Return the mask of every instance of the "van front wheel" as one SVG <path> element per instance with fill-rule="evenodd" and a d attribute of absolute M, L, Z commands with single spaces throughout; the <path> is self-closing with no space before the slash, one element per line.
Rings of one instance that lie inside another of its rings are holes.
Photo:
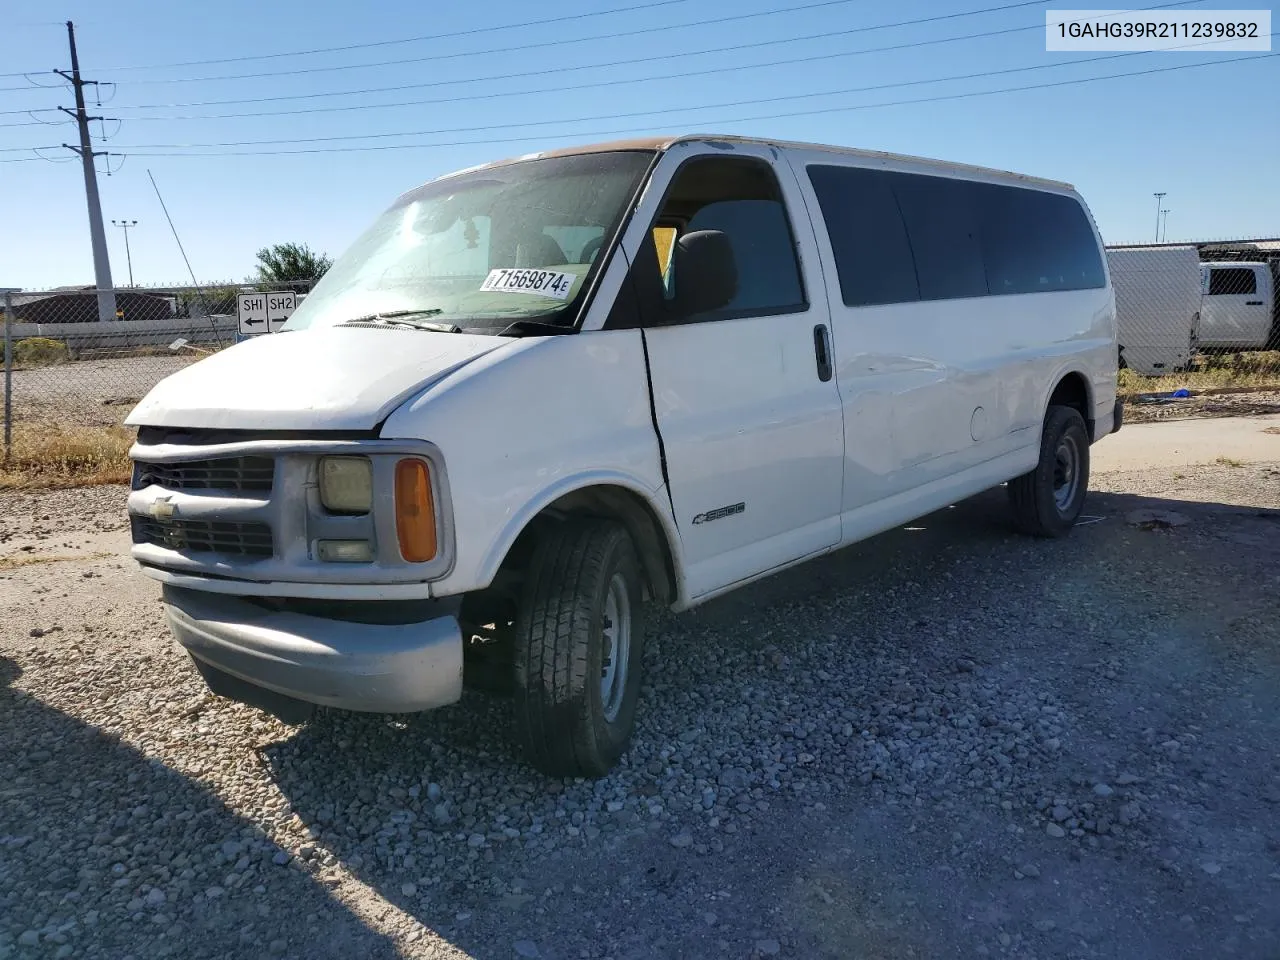
<path fill-rule="evenodd" d="M 551 527 L 542 535 L 530 563 L 515 629 L 515 715 L 527 759 L 539 770 L 551 776 L 602 776 L 614 766 L 630 742 L 639 690 L 644 628 L 642 583 L 637 552 L 624 526 L 609 520 L 582 520 Z"/>
<path fill-rule="evenodd" d="M 1090 443 L 1084 420 L 1075 408 L 1053 405 L 1048 411 L 1043 429 L 1039 463 L 1033 470 L 1008 482 L 1008 492 L 1016 523 L 1022 532 L 1038 537 L 1062 537 L 1070 531 L 1082 511 L 1088 487 Z"/>

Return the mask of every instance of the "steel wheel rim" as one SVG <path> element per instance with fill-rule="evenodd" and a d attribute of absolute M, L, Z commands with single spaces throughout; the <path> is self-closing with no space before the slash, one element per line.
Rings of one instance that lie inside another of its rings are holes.
<path fill-rule="evenodd" d="M 629 659 L 631 632 L 631 608 L 626 582 L 622 574 L 615 574 L 609 584 L 602 618 L 601 703 L 604 716 L 609 723 L 615 721 L 620 711 L 626 688 Z"/>
<path fill-rule="evenodd" d="M 1067 513 L 1075 498 L 1080 482 L 1080 474 L 1082 462 L 1076 438 L 1068 435 L 1061 438 L 1055 452 L 1053 487 L 1054 498 L 1058 511 L 1063 514 Z"/>

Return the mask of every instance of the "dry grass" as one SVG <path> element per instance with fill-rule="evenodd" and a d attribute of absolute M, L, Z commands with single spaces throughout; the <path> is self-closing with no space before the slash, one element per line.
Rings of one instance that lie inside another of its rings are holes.
<path fill-rule="evenodd" d="M 0 461 L 0 489 L 43 489 L 128 482 L 132 474 L 127 453 L 134 439 L 133 431 L 123 426 L 93 427 L 61 426 L 54 424 L 15 424 L 10 459 Z"/>
<path fill-rule="evenodd" d="M 1197 391 L 1238 388 L 1280 389 L 1280 351 L 1254 351 L 1242 353 L 1222 354 L 1209 354 L 1198 357 L 1191 371 L 1155 377 L 1142 376 L 1129 369 L 1120 370 L 1118 389 L 1123 396 L 1145 393 L 1167 393 L 1182 388 Z"/>

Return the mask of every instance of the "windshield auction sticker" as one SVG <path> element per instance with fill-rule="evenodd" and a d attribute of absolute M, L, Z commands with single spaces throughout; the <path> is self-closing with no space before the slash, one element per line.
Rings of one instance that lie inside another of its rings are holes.
<path fill-rule="evenodd" d="M 536 269 L 494 269 L 487 276 L 480 289 L 487 292 L 517 293 L 537 295 L 562 300 L 567 299 L 577 278 L 575 274 Z"/>
<path fill-rule="evenodd" d="M 1201 54 L 1238 51 L 1271 51 L 1271 10 L 1213 10 L 1179 11 L 1164 9 L 1140 10 L 1046 10 L 1046 50 L 1066 52 L 1099 51 L 1157 51 Z"/>

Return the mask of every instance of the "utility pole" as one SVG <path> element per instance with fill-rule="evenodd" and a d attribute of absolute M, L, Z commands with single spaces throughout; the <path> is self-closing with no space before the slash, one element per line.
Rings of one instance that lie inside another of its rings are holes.
<path fill-rule="evenodd" d="M 100 321 L 116 320 L 116 304 L 96 176 L 95 155 L 90 136 L 83 87 L 97 81 L 85 81 L 81 79 L 72 21 L 67 21 L 71 63 L 71 74 L 61 71 L 55 71 L 73 84 L 76 106 L 74 115 L 79 129 L 79 147 L 63 143 L 64 147 L 79 154 L 82 161 L 94 264 L 99 316 Z M 65 113 L 72 114 L 65 108 L 61 108 Z"/>
<path fill-rule="evenodd" d="M 1155 240 L 1158 243 L 1160 239 L 1160 227 L 1162 200 L 1167 193 L 1165 192 L 1157 192 L 1153 194 L 1157 200 L 1157 224 Z"/>
<path fill-rule="evenodd" d="M 131 263 L 131 256 L 128 237 L 128 230 L 132 227 L 137 227 L 138 220 L 117 220 L 113 219 L 112 223 L 122 229 L 124 233 L 124 238 L 128 268 L 129 282 L 129 286 L 133 287 L 133 279 Z"/>

